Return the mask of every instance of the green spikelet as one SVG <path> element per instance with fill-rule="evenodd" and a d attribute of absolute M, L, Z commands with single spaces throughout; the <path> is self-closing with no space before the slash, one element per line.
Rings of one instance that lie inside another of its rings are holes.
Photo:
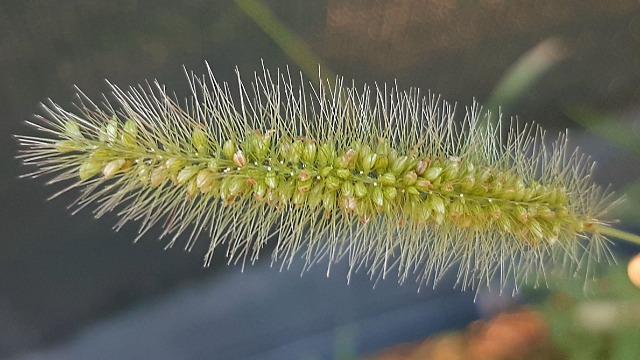
<path fill-rule="evenodd" d="M 31 175 L 57 174 L 52 182 L 69 181 L 82 190 L 77 206 L 95 205 L 96 217 L 117 209 L 121 217 L 117 229 L 130 221 L 140 222 L 140 236 L 159 222 L 164 228 L 163 235 L 173 235 L 169 247 L 186 231 L 187 249 L 204 233 L 211 240 L 205 263 L 208 264 L 215 249 L 225 243 L 228 259 L 254 262 L 267 240 L 277 243 L 271 259 L 285 266 L 300 255 L 308 266 L 324 258 L 330 264 L 346 256 L 352 271 L 364 267 L 374 278 L 396 270 L 401 281 L 416 273 L 419 282 L 436 282 L 450 267 L 456 267 L 461 288 L 476 287 L 498 275 L 503 283 L 509 278 L 518 284 L 529 278 L 538 280 L 548 262 L 562 262 L 581 267 L 607 254 L 603 233 L 609 229 L 603 216 L 612 203 L 611 194 L 591 182 L 592 163 L 585 155 L 567 149 L 565 134 L 552 143 L 545 142 L 542 130 L 536 126 L 493 126 L 475 103 L 460 121 L 454 120 L 454 108 L 434 95 L 421 96 L 418 90 L 401 91 L 396 88 L 356 88 L 344 86 L 340 78 L 334 86 L 295 87 L 289 75 L 273 75 L 266 71 L 252 83 L 252 95 L 239 80 L 240 97 L 235 100 L 228 84 L 219 84 L 209 70 L 209 79 L 189 75 L 193 96 L 183 108 L 165 93 L 164 87 L 122 89 L 112 86 L 116 113 L 103 110 L 86 98 L 78 115 L 52 104 L 34 125 L 47 134 L 43 137 L 19 136 L 24 163 L 38 168 Z"/>

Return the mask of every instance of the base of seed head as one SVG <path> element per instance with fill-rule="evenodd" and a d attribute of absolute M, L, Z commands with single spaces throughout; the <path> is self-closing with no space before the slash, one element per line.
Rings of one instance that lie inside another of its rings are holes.
<path fill-rule="evenodd" d="M 455 120 L 453 107 L 433 95 L 421 96 L 418 90 L 401 91 L 396 88 L 357 89 L 344 86 L 340 78 L 333 87 L 325 83 L 297 89 L 290 77 L 266 72 L 255 79 L 251 96 L 239 81 L 242 99 L 234 102 L 229 85 L 217 83 L 211 72 L 208 79 L 189 75 L 193 95 L 188 107 L 181 107 L 158 84 L 155 89 L 132 88 L 125 92 L 114 85 L 115 113 L 104 110 L 84 98 L 80 115 L 71 113 L 53 104 L 36 126 L 50 137 L 20 137 L 24 162 L 39 168 L 32 175 L 57 174 L 53 181 L 70 181 L 83 189 L 77 205 L 97 204 L 96 216 L 118 209 L 121 218 L 117 228 L 132 220 L 141 223 L 140 236 L 156 224 L 164 227 L 164 234 L 173 236 L 170 246 L 185 233 L 188 250 L 200 236 L 212 239 L 205 261 L 208 265 L 214 250 L 224 245 L 230 261 L 255 261 L 266 242 L 275 242 L 272 259 L 287 266 L 298 256 L 309 266 L 320 261 L 348 261 L 352 271 L 363 268 L 374 277 L 396 271 L 400 281 L 415 275 L 420 282 L 437 281 L 455 266 L 461 287 L 474 287 L 498 277 L 504 283 L 509 279 L 519 284 L 530 278 L 537 282 L 549 262 L 569 263 L 580 269 L 605 252 L 605 239 L 597 229 L 605 225 L 603 215 L 613 202 L 610 193 L 591 182 L 592 161 L 580 153 L 568 151 L 564 134 L 550 144 L 537 126 L 493 125 L 476 104 L 467 110 L 463 120 Z"/>

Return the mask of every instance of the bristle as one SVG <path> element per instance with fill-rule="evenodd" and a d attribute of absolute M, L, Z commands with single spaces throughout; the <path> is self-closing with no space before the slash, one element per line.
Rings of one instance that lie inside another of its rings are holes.
<path fill-rule="evenodd" d="M 204 260 L 208 266 L 214 249 L 226 243 L 229 262 L 255 261 L 267 240 L 276 244 L 271 258 L 285 267 L 301 255 L 308 267 L 317 262 L 348 261 L 352 271 L 367 270 L 373 279 L 395 271 L 401 281 L 416 275 L 420 283 L 436 282 L 454 266 L 462 289 L 490 283 L 494 278 L 519 283 L 544 276 L 544 266 L 557 262 L 583 266 L 607 251 L 597 227 L 605 224 L 604 213 L 612 202 L 609 193 L 591 182 L 592 161 L 583 154 L 567 149 L 565 134 L 549 145 L 539 126 L 499 122 L 496 127 L 475 102 L 461 120 L 456 120 L 453 106 L 431 94 L 423 96 L 417 88 L 402 92 L 397 86 L 355 89 L 338 78 L 334 85 L 296 86 L 289 73 L 272 75 L 266 70 L 251 83 L 252 94 L 239 78 L 237 91 L 217 82 L 210 70 L 208 79 L 188 74 L 193 95 L 182 107 L 157 83 L 125 91 L 111 84 L 115 104 L 101 108 L 83 95 L 80 114 L 73 114 L 52 103 L 34 126 L 44 133 L 43 137 L 19 136 L 24 164 L 36 166 L 31 176 L 56 174 L 52 181 L 73 181 L 67 189 L 80 188 L 79 208 L 95 204 L 96 217 L 116 209 L 120 217 L 116 230 L 131 220 L 140 222 L 140 237 L 153 226 L 162 226 L 171 246 L 184 235 L 187 250 L 204 233 L 212 240 Z"/>

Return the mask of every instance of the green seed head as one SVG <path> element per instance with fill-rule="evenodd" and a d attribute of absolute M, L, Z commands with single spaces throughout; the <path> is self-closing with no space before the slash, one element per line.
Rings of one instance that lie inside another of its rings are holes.
<path fill-rule="evenodd" d="M 230 139 L 229 139 L 224 142 L 224 143 L 222 147 L 222 152 L 226 159 L 232 159 L 237 150 L 236 147 L 235 143 Z"/>
<path fill-rule="evenodd" d="M 107 163 L 104 167 L 102 171 L 104 178 L 107 179 L 112 178 L 123 166 L 126 162 L 126 160 L 124 159 L 116 159 Z"/>
<path fill-rule="evenodd" d="M 210 153 L 210 146 L 207 134 L 202 128 L 198 126 L 192 132 L 191 137 L 191 141 L 197 153 L 198 154 L 204 156 Z"/>
<path fill-rule="evenodd" d="M 69 120 L 64 121 L 64 128 L 63 133 L 60 134 L 63 136 L 65 136 L 71 139 L 80 139 L 83 137 L 78 122 L 72 119 L 67 119 Z"/>
<path fill-rule="evenodd" d="M 225 88 L 214 81 L 191 108 L 182 109 L 162 91 L 141 96 L 114 88 L 120 117 L 93 107 L 71 117 L 54 105 L 46 126 L 56 135 L 55 139 L 22 137 L 25 163 L 39 167 L 38 174 L 61 173 L 61 178 L 78 177 L 79 186 L 86 184 L 80 201 L 100 201 L 100 213 L 123 206 L 121 226 L 128 221 L 142 219 L 142 234 L 156 223 L 165 224 L 165 233 L 179 235 L 191 226 L 189 245 L 202 234 L 212 238 L 207 260 L 218 244 L 228 242 L 230 258 L 256 257 L 268 238 L 278 243 L 272 259 L 288 263 L 301 252 L 308 263 L 348 258 L 351 269 L 365 268 L 372 273 L 388 274 L 390 264 L 397 264 L 401 280 L 416 272 L 422 281 L 437 281 L 446 269 L 456 265 L 461 285 L 474 287 L 498 274 L 518 282 L 555 261 L 582 266 L 582 260 L 600 252 L 604 239 L 594 224 L 602 226 L 604 213 L 612 204 L 609 194 L 591 182 L 591 164 L 576 152 L 569 158 L 564 136 L 549 148 L 540 131 L 520 131 L 515 123 L 504 141 L 499 129 L 483 118 L 476 104 L 459 125 L 453 120 L 452 107 L 434 97 L 420 98 L 413 92 L 366 90 L 344 87 L 340 80 L 331 90 L 324 84 L 306 94 L 289 83 L 276 85 L 267 72 L 253 87 L 257 93 L 240 103 L 254 105 L 237 109 Z M 203 81 L 194 75 L 194 85 Z M 132 199 L 122 205 L 118 199 Z"/>
<path fill-rule="evenodd" d="M 94 160 L 88 159 L 81 163 L 78 171 L 78 175 L 81 180 L 86 180 L 96 175 L 101 171 L 103 167 L 102 163 Z"/>

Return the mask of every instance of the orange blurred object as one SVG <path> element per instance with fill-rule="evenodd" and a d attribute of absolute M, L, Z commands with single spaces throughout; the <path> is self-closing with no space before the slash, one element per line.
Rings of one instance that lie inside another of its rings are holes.
<path fill-rule="evenodd" d="M 369 359 L 375 360 L 420 360 L 424 359 L 437 360 L 500 360 L 523 359 L 555 359 L 557 354 L 550 343 L 548 337 L 548 326 L 540 314 L 532 310 L 524 308 L 519 310 L 500 314 L 491 320 L 473 322 L 464 332 L 455 332 L 436 335 L 420 342 L 396 346 L 382 351 Z"/>
<path fill-rule="evenodd" d="M 631 281 L 635 286 L 640 288 L 640 254 L 637 254 L 636 256 L 632 258 L 629 262 L 627 271 L 628 273 L 629 278 Z"/>

